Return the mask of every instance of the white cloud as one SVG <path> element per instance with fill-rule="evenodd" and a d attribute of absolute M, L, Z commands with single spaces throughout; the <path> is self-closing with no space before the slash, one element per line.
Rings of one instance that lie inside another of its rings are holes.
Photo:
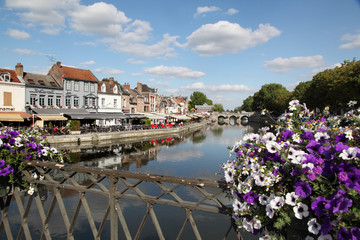
<path fill-rule="evenodd" d="M 311 68 L 318 67 L 324 64 L 323 57 L 324 56 L 318 55 L 314 55 L 316 56 L 301 57 L 281 58 L 282 57 L 276 58 L 270 61 L 266 61 L 264 65 L 265 67 L 269 68 L 269 71 L 278 72 L 283 73 L 291 70 L 297 68 Z"/>
<path fill-rule="evenodd" d="M 228 84 L 212 85 L 205 85 L 205 84 L 201 82 L 197 82 L 180 88 L 182 90 L 200 91 L 209 92 L 251 92 L 252 90 L 248 87 L 244 85 L 232 85 Z"/>
<path fill-rule="evenodd" d="M 342 36 L 341 40 L 345 41 L 349 41 L 349 43 L 342 44 L 339 48 L 344 49 L 351 49 L 360 48 L 360 33 L 358 34 L 346 34 Z"/>
<path fill-rule="evenodd" d="M 144 73 L 132 73 L 131 75 L 135 77 L 140 76 L 144 75 L 142 74 Z"/>
<path fill-rule="evenodd" d="M 90 46 L 94 46 L 98 45 L 94 42 L 88 41 L 90 42 L 76 42 L 73 44 L 77 45 Z"/>
<path fill-rule="evenodd" d="M 231 15 L 233 15 L 239 12 L 237 9 L 232 8 L 228 9 L 228 11 L 226 13 L 226 14 Z"/>
<path fill-rule="evenodd" d="M 206 74 L 205 73 L 198 71 L 194 71 L 190 69 L 185 67 L 181 67 L 169 66 L 160 65 L 155 67 L 149 68 L 144 69 L 144 72 L 152 75 L 153 76 L 161 78 L 171 78 L 192 79 L 197 79 L 204 76 Z"/>
<path fill-rule="evenodd" d="M 311 78 L 317 74 L 317 73 L 325 71 L 327 69 L 334 69 L 336 67 L 340 67 L 341 65 L 341 63 L 338 63 L 328 66 L 320 68 L 315 69 L 310 72 L 309 74 L 304 74 L 299 76 L 304 77 Z"/>
<path fill-rule="evenodd" d="M 98 73 L 100 73 L 108 76 L 119 75 L 123 74 L 124 72 L 124 71 L 112 68 L 96 68 L 94 71 Z"/>
<path fill-rule="evenodd" d="M 131 19 L 127 18 L 123 12 L 117 10 L 117 9 L 114 5 L 101 2 L 99 2 L 92 5 L 86 6 L 82 5 L 73 10 L 70 14 L 71 18 L 71 26 L 76 30 L 88 34 L 97 34 L 105 36 L 115 36 L 122 31 L 124 24 L 128 23 Z"/>
<path fill-rule="evenodd" d="M 79 65 L 86 66 L 92 65 L 96 64 L 96 62 L 92 60 L 84 62 L 83 62 Z"/>
<path fill-rule="evenodd" d="M 36 55 L 41 53 L 39 53 L 29 49 L 25 49 L 17 48 L 12 51 L 22 54 L 29 55 Z"/>
<path fill-rule="evenodd" d="M 13 9 L 19 10 L 18 14 L 25 23 L 29 22 L 34 26 L 38 25 L 43 26 L 42 32 L 48 34 L 54 35 L 59 34 L 62 29 L 66 30 L 66 23 L 69 23 L 70 31 L 73 30 L 90 35 L 97 35 L 104 38 L 100 42 L 108 45 L 109 48 L 115 51 L 146 58 L 160 56 L 168 58 L 176 55 L 174 49 L 171 45 L 179 46 L 176 40 L 178 36 L 171 36 L 164 34 L 162 39 L 149 43 L 149 34 L 152 29 L 149 22 L 138 20 L 133 21 L 125 15 L 125 13 L 117 9 L 114 5 L 103 2 L 97 2 L 91 5 L 81 5 L 79 0 L 35 0 L 31 1 L 27 0 L 6 0 L 6 7 Z"/>
<path fill-rule="evenodd" d="M 171 36 L 167 34 L 163 34 L 163 39 L 155 44 L 149 45 L 144 44 L 138 41 L 132 41 L 130 38 L 134 36 L 127 37 L 126 35 L 135 35 L 132 33 L 124 34 L 124 36 L 120 36 L 115 38 L 108 38 L 103 41 L 108 44 L 109 44 L 110 48 L 115 51 L 124 53 L 134 55 L 138 57 L 149 58 L 159 56 L 171 57 L 174 56 L 174 48 L 169 46 L 176 43 L 177 36 Z"/>
<path fill-rule="evenodd" d="M 228 53 L 236 53 L 239 51 L 267 42 L 272 38 L 280 35 L 281 31 L 269 24 L 260 24 L 258 29 L 254 30 L 254 31 L 248 28 L 242 28 L 239 24 L 226 21 L 220 21 L 214 24 L 209 24 L 203 25 L 189 36 L 187 38 L 186 46 L 191 48 L 202 56 L 220 55 Z"/>
<path fill-rule="evenodd" d="M 13 38 L 18 39 L 22 39 L 22 40 L 30 38 L 30 34 L 29 34 L 24 31 L 22 31 L 14 29 L 9 29 L 7 32 L 8 35 Z"/>
<path fill-rule="evenodd" d="M 49 27 L 45 27 L 40 31 L 49 35 L 58 35 L 59 33 L 62 29 L 63 28 Z"/>
<path fill-rule="evenodd" d="M 165 82 L 157 81 L 153 84 L 158 88 L 159 87 L 166 87 L 170 86 L 170 83 L 169 82 Z M 153 79 L 149 79 L 150 82 L 153 82 Z"/>
<path fill-rule="evenodd" d="M 139 64 L 144 64 L 146 63 L 142 60 L 136 60 L 131 58 L 126 60 L 127 63 L 136 64 L 136 65 Z"/>
<path fill-rule="evenodd" d="M 220 11 L 221 9 L 217 7 L 213 6 L 207 7 L 209 6 L 204 6 L 206 7 L 197 7 L 197 11 L 194 15 L 194 17 L 197 17 L 201 15 L 204 15 L 205 13 L 212 12 Z"/>

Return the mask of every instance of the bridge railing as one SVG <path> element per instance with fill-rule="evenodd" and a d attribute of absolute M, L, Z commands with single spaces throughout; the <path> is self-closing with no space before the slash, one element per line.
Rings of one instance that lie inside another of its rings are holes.
<path fill-rule="evenodd" d="M 18 188 L 14 188 L 11 194 L 0 198 L 1 213 L 0 228 L 0 239 L 49 239 L 56 238 L 77 239 L 87 237 L 95 239 L 141 239 L 150 234 L 154 239 L 165 239 L 242 239 L 241 235 L 236 229 L 231 219 L 231 202 L 226 196 L 228 187 L 225 182 L 212 180 L 174 177 L 122 171 L 52 163 L 37 161 L 30 161 L 26 164 L 34 168 L 45 178 L 41 180 L 32 178 L 27 170 L 23 170 L 25 178 L 35 186 L 35 194 L 27 195 Z M 223 232 L 209 230 L 213 216 L 207 218 L 205 213 L 210 214 L 221 215 L 222 219 L 221 224 L 215 222 L 215 228 L 224 225 Z M 215 237 L 214 232 L 220 235 Z"/>

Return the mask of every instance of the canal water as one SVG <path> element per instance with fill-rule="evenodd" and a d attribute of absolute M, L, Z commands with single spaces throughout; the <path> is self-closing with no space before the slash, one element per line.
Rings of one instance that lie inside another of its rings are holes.
<path fill-rule="evenodd" d="M 131 139 L 90 146 L 78 145 L 52 145 L 69 154 L 71 163 L 77 165 L 155 174 L 171 176 L 197 178 L 214 180 L 222 179 L 221 164 L 229 159 L 229 147 L 242 138 L 245 133 L 257 131 L 258 126 L 250 125 L 240 125 L 234 126 L 226 125 L 222 126 L 216 125 L 210 126 L 195 132 L 168 136 L 139 139 Z M 221 214 L 209 213 L 201 211 L 193 211 L 193 216 L 202 238 L 211 240 L 223 239 L 227 231 L 231 231 L 226 239 L 237 239 L 235 233 L 231 227 L 231 217 Z M 160 209 L 154 209 L 166 239 L 176 239 L 177 235 L 182 227 L 186 214 L 184 210 L 177 207 L 164 206 Z M 121 200 L 120 204 L 133 238 L 146 211 L 146 204 L 128 200 Z M 104 214 L 104 208 L 107 204 L 108 199 L 100 196 L 87 196 L 92 216 L 97 224 L 102 221 Z M 81 211 L 78 216 L 79 220 L 75 227 L 75 239 L 93 239 L 85 213 Z M 51 223 L 60 227 L 51 229 L 52 239 L 66 239 L 67 235 L 59 209 L 55 208 L 54 215 L 58 214 L 59 218 L 52 218 Z M 155 228 L 149 216 L 146 222 L 139 239 L 150 240 L 159 239 Z M 69 196 L 64 198 L 64 203 L 69 215 L 73 212 L 78 200 L 77 194 L 65 193 Z M 188 226 L 180 239 L 196 239 L 190 225 Z M 33 229 L 42 228 L 38 221 L 29 214 L 29 222 Z M 50 193 L 45 191 L 43 205 L 50 206 Z M 110 231 L 105 228 L 101 239 L 109 239 Z M 246 233 L 242 232 L 243 239 L 258 239 Z M 119 224 L 119 239 L 126 239 L 124 234 Z M 227 205 L 231 207 L 231 200 L 227 198 Z M 36 229 L 32 234 L 36 237 Z M 13 208 L 9 212 L 16 212 Z"/>

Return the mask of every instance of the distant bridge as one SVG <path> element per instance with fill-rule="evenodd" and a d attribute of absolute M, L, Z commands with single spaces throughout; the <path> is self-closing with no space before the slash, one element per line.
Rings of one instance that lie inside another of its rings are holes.
<path fill-rule="evenodd" d="M 230 112 L 225 112 L 221 113 L 216 112 L 212 113 L 209 119 L 213 122 L 216 122 L 220 124 L 224 123 L 228 123 L 232 125 L 236 125 L 238 123 L 245 122 L 249 121 L 249 117 L 255 112 L 236 112 L 238 113 Z"/>

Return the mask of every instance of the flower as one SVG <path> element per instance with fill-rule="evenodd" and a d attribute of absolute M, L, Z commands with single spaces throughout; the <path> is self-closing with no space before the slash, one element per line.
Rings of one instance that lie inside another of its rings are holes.
<path fill-rule="evenodd" d="M 249 133 L 236 143 L 230 155 L 235 157 L 222 166 L 225 179 L 229 185 L 234 199 L 233 207 L 234 211 L 233 217 L 237 225 L 254 234 L 262 231 L 263 239 L 279 239 L 284 237 L 288 227 L 300 220 L 306 222 L 309 235 L 306 239 L 360 239 L 360 229 L 357 225 L 360 221 L 360 161 L 360 111 L 351 110 L 342 116 L 331 116 L 327 109 L 318 116 L 308 110 L 305 105 L 296 100 L 289 102 L 289 113 L 283 114 L 275 126 L 262 128 L 256 133 Z"/>
<path fill-rule="evenodd" d="M 308 227 L 308 231 L 313 234 L 315 235 L 319 235 L 318 234 L 321 228 L 321 225 L 318 223 L 317 222 L 316 218 L 313 218 L 307 223 Z"/>
<path fill-rule="evenodd" d="M 303 219 L 303 218 L 308 216 L 309 215 L 308 206 L 300 202 L 301 203 L 297 203 L 297 205 L 293 207 L 294 213 L 295 213 L 295 217 L 299 219 Z"/>

